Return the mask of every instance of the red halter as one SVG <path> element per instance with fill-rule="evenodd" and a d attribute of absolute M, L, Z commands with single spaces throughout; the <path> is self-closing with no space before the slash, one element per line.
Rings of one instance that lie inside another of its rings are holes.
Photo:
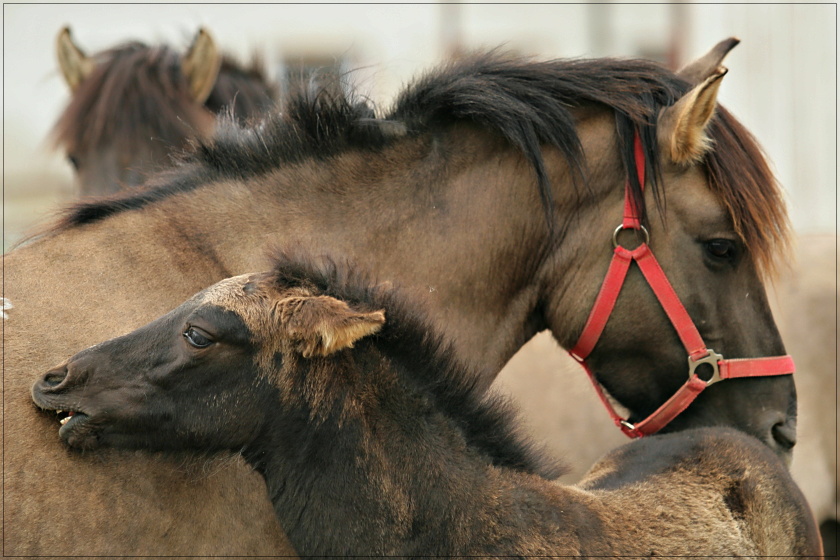
<path fill-rule="evenodd" d="M 775 357 L 740 359 L 726 359 L 706 346 L 694 324 L 649 247 L 649 233 L 642 225 L 632 198 L 629 179 L 625 187 L 624 220 L 613 233 L 614 254 L 605 278 L 583 330 L 576 344 L 569 352 L 586 370 L 598 394 L 617 426 L 629 437 L 639 437 L 656 433 L 687 408 L 706 387 L 719 381 L 732 378 L 791 374 L 796 370 L 792 358 L 788 355 Z M 632 261 L 635 261 L 666 313 L 688 353 L 689 373 L 687 382 L 670 398 L 647 418 L 634 424 L 619 416 L 609 401 L 586 361 L 596 344 L 611 314 Z M 645 241 L 635 249 L 628 250 L 618 244 L 618 235 L 622 229 L 634 229 L 643 233 Z M 637 131 L 634 140 L 635 161 L 640 185 L 645 188 L 645 158 L 641 141 Z M 703 379 L 695 372 L 701 364 L 709 364 L 713 372 L 708 380 Z"/>

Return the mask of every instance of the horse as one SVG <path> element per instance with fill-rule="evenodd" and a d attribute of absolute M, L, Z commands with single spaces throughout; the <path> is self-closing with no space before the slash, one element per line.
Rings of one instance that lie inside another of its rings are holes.
<path fill-rule="evenodd" d="M 165 45 L 149 46 L 140 42 L 129 42 L 91 56 L 86 55 L 72 40 L 70 29 L 66 27 L 59 32 L 57 40 L 57 56 L 62 75 L 72 93 L 72 98 L 55 125 L 53 133 L 55 145 L 64 151 L 74 170 L 80 192 L 84 195 L 100 195 L 139 186 L 156 170 L 171 163 L 171 152 L 185 149 L 191 137 L 208 137 L 212 133 L 217 115 L 223 111 L 231 112 L 241 122 L 254 119 L 275 107 L 277 95 L 276 87 L 267 81 L 261 62 L 256 57 L 248 67 L 242 66 L 231 57 L 221 53 L 207 30 L 200 29 L 184 55 Z"/>
<path fill-rule="evenodd" d="M 443 337 L 431 332 L 431 324 L 398 290 L 360 279 L 364 275 L 328 260 L 317 261 L 282 254 L 271 271 L 225 279 L 143 327 L 80 352 L 42 375 L 31 388 L 34 404 L 59 418 L 58 436 L 72 448 L 89 450 L 104 446 L 160 451 L 239 452 L 264 478 L 276 515 L 295 549 L 303 556 L 489 557 L 494 556 L 708 556 L 804 557 L 821 555 L 820 538 L 807 503 L 779 458 L 757 440 L 733 430 L 697 429 L 641 440 L 606 456 L 576 488 L 557 485 L 538 474 L 545 467 L 530 445 L 517 437 L 509 410 L 477 391 Z"/>
<path fill-rule="evenodd" d="M 602 59 L 535 62 L 492 53 L 465 58 L 423 76 L 406 88 L 390 111 L 381 115 L 343 93 L 303 92 L 284 103 L 284 111 L 248 128 L 227 119 L 210 140 L 202 141 L 177 165 L 150 178 L 143 190 L 72 204 L 58 222 L 4 256 L 5 296 L 14 304 L 4 325 L 5 377 L 5 554 L 21 555 L 272 555 L 288 544 L 264 496 L 263 482 L 237 455 L 211 467 L 192 456 L 140 454 L 111 449 L 71 455 L 47 433 L 52 422 L 37 412 L 28 396 L 33 374 L 81 348 L 143 324 L 220 279 L 264 268 L 266 245 L 295 245 L 308 254 L 335 253 L 416 294 L 438 333 L 443 331 L 462 361 L 474 369 L 476 391 L 486 391 L 508 358 L 536 333 L 547 328 L 564 347 L 574 347 L 618 247 L 632 244 L 633 232 L 613 233 L 622 220 L 625 192 L 630 192 L 657 258 L 690 319 L 725 359 L 781 355 L 784 349 L 767 304 L 763 282 L 787 244 L 787 219 L 780 191 L 754 139 L 729 112 L 715 104 L 723 57 L 736 41 L 726 41 L 679 75 L 648 61 Z M 626 429 L 642 423 L 688 384 L 700 394 L 664 430 L 723 425 L 747 431 L 787 459 L 795 442 L 795 397 L 792 375 L 723 380 L 707 386 L 696 371 L 689 379 L 686 348 L 635 264 L 631 266 L 601 336 L 586 360 L 597 383 L 631 413 L 617 424 Z M 56 519 L 55 511 L 91 511 L 83 519 Z M 50 344 L 32 343 L 48 331 Z M 644 191 L 637 173 L 647 169 Z"/>

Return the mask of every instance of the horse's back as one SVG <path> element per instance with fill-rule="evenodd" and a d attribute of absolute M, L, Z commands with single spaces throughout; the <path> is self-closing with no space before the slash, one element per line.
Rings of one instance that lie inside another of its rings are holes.
<path fill-rule="evenodd" d="M 632 533 L 645 526 L 661 534 L 663 546 L 678 554 L 690 554 L 692 550 L 714 551 L 721 555 L 737 554 L 776 557 L 797 557 L 821 555 L 821 543 L 812 513 L 803 495 L 783 464 L 768 448 L 752 437 L 728 428 L 702 428 L 671 434 L 643 438 L 614 450 L 593 466 L 578 486 L 583 489 L 603 496 L 618 516 L 611 526 L 633 543 Z M 667 553 L 665 549 L 653 551 L 658 555 Z"/>

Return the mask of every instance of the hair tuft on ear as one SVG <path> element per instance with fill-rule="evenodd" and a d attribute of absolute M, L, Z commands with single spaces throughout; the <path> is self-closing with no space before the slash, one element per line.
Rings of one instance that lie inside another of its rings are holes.
<path fill-rule="evenodd" d="M 385 322 L 385 311 L 362 312 L 352 309 L 346 302 L 327 296 L 293 296 L 281 300 L 278 304 L 281 310 L 280 319 L 294 349 L 305 358 L 330 355 L 343 349 L 352 348 L 356 341 L 379 331 Z"/>

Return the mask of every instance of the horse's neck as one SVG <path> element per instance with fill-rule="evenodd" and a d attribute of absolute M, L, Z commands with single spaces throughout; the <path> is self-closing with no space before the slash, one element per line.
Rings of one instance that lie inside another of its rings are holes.
<path fill-rule="evenodd" d="M 193 193 L 189 210 L 192 225 L 203 243 L 215 247 L 216 255 L 232 275 L 267 268 L 266 250 L 274 246 L 298 247 L 311 255 L 328 254 L 376 272 L 377 278 L 404 286 L 427 305 L 434 323 L 445 332 L 464 358 L 495 372 L 543 325 L 536 313 L 540 293 L 534 272 L 548 232 L 532 175 L 523 172 L 524 163 L 515 151 L 471 132 L 455 150 L 452 138 L 407 140 L 381 154 L 349 153 L 330 161 L 295 165 L 240 183 L 225 182 Z M 172 215 L 182 225 L 189 218 Z"/>
<path fill-rule="evenodd" d="M 456 422 L 438 409 L 428 395 L 406 387 L 387 366 L 382 366 L 382 355 L 362 359 L 366 370 L 360 373 L 354 356 L 354 370 L 330 371 L 345 386 L 332 385 L 325 395 L 302 397 L 308 390 L 303 387 L 291 388 L 300 406 L 296 408 L 284 399 L 283 411 L 271 415 L 274 421 L 256 446 L 245 450 L 245 456 L 264 475 L 278 518 L 298 554 L 370 554 L 377 555 L 450 554 L 462 551 L 483 535 L 480 525 L 492 517 L 495 500 L 510 490 L 486 456 L 470 446 Z M 311 395 L 317 395 L 310 385 L 329 383 L 311 370 L 304 376 Z"/>

